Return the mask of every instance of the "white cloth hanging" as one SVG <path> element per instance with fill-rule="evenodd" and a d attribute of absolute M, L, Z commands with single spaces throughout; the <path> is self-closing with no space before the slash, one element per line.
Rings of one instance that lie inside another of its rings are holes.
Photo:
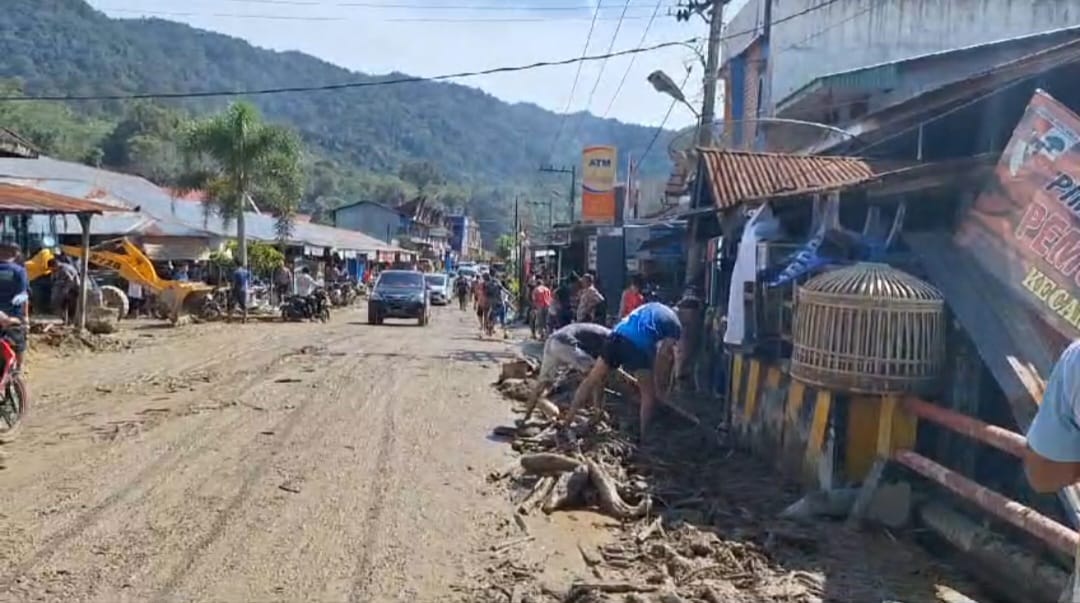
<path fill-rule="evenodd" d="M 767 203 L 752 211 L 748 219 L 738 246 L 728 297 L 727 326 L 724 336 L 724 343 L 730 345 L 742 345 L 745 335 L 745 309 L 744 292 L 746 283 L 755 281 L 758 270 L 757 261 L 757 247 L 759 242 L 779 238 L 781 231 L 781 226 Z"/>

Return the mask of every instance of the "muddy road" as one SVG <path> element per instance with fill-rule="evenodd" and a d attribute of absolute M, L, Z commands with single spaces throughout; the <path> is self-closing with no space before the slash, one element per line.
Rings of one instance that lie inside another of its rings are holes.
<path fill-rule="evenodd" d="M 485 439 L 492 426 L 508 418 L 507 406 L 490 387 L 499 362 L 509 355 L 506 343 L 477 340 L 472 322 L 457 309 L 438 309 L 430 326 L 364 324 L 363 307 L 338 313 L 330 324 L 195 325 L 176 330 L 141 324 L 134 350 L 65 357 L 37 357 L 28 373 L 36 407 L 16 441 L 2 445 L 8 467 L 0 472 L 0 601 L 444 601 L 454 584 L 473 571 L 506 503 L 485 489 L 483 473 L 508 461 L 506 447 Z"/>

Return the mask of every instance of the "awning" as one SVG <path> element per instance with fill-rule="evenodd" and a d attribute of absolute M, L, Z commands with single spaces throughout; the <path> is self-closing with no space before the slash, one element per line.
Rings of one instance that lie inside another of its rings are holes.
<path fill-rule="evenodd" d="M 1044 32 L 915 56 L 817 77 L 799 89 L 789 94 L 777 104 L 777 115 L 784 117 L 809 116 L 828 108 L 867 98 L 868 95 L 898 90 L 900 94 L 917 95 L 923 89 L 940 87 L 958 79 L 966 79 L 971 75 L 1075 39 L 1080 38 L 1080 27 L 1073 26 Z M 943 70 L 942 65 L 950 66 Z"/>
<path fill-rule="evenodd" d="M 58 194 L 38 189 L 8 183 L 0 182 L 0 214 L 98 214 L 114 212 L 129 212 L 133 210 L 126 207 L 110 205 L 93 201 Z"/>
<path fill-rule="evenodd" d="M 860 158 L 753 152 L 698 148 L 708 189 L 716 208 L 723 209 L 749 202 L 782 197 L 827 192 L 870 180 L 890 168 L 887 164 Z M 890 167 L 897 167 L 894 161 Z"/>
<path fill-rule="evenodd" d="M 915 96 L 907 100 L 870 114 L 847 128 L 848 135 L 834 134 L 804 150 L 807 154 L 822 153 L 856 141 L 860 148 L 934 119 L 946 116 L 953 110 L 996 91 L 1002 91 L 1053 69 L 1080 61 L 1080 39 L 1073 39 L 1044 50 L 1028 54 L 1020 58 L 997 65 L 965 79 L 953 82 Z"/>

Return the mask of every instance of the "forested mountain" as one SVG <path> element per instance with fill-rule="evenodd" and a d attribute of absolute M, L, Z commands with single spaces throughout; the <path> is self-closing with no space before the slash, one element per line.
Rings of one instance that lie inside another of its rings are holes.
<path fill-rule="evenodd" d="M 477 89 L 444 82 L 420 82 L 339 91 L 258 96 L 251 98 L 270 120 L 294 126 L 308 145 L 312 156 L 311 182 L 308 203 L 329 204 L 382 187 L 385 194 L 401 183 L 394 175 L 419 162 L 432 164 L 439 173 L 431 184 L 446 188 L 444 182 L 458 186 L 448 193 L 448 204 L 467 204 L 485 188 L 489 197 L 502 197 L 491 187 L 520 188 L 536 182 L 536 169 L 548 153 L 561 117 L 534 105 L 505 103 Z M 403 74 L 374 77 L 349 71 L 302 53 L 268 51 L 234 38 L 159 19 L 112 20 L 80 0 L 5 0 L 0 20 L 0 78 L 27 94 L 93 95 L 141 92 L 177 92 L 309 86 L 393 78 Z M 0 119 L 7 119 L 12 129 L 29 128 L 24 134 L 54 152 L 85 161 L 101 160 L 105 166 L 131 168 L 157 180 L 168 179 L 169 167 L 168 129 L 175 120 L 224 107 L 228 98 L 196 101 L 168 101 L 166 115 L 129 101 L 82 102 L 63 107 L 0 107 Z M 556 153 L 556 162 L 575 163 L 584 143 L 610 143 L 624 151 L 643 151 L 655 130 L 584 115 L 574 137 L 564 135 Z M 667 170 L 664 133 L 643 170 L 659 176 Z M 73 130 L 51 131 L 49 123 L 36 122 L 42 113 L 51 119 L 70 118 Z M 35 112 L 34 123 L 24 124 L 12 114 Z M 137 148 L 129 151 L 124 145 L 133 142 Z"/>

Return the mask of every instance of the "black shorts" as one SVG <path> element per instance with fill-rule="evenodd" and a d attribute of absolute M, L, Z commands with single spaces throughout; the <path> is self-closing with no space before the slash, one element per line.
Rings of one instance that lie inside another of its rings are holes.
<path fill-rule="evenodd" d="M 613 333 L 605 340 L 600 356 L 611 370 L 622 368 L 628 372 L 652 369 L 653 361 L 652 355 L 641 349 L 629 339 L 617 333 Z"/>
<path fill-rule="evenodd" d="M 239 292 L 234 290 L 230 295 L 230 307 L 235 307 L 246 311 L 247 300 L 247 296 L 246 292 Z"/>
<path fill-rule="evenodd" d="M 26 330 L 23 326 L 5 328 L 2 333 L 3 337 L 7 340 L 16 353 L 24 353 L 27 348 L 27 341 Z"/>

